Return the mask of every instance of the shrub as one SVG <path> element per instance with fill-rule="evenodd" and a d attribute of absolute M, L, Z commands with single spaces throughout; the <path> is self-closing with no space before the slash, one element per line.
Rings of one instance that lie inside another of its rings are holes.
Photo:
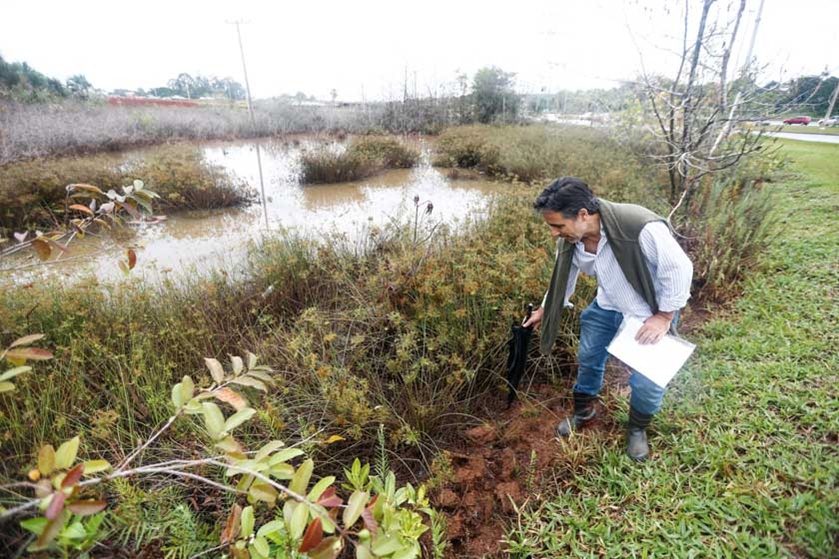
<path fill-rule="evenodd" d="M 740 280 L 756 265 L 758 257 L 763 253 L 770 242 L 775 221 L 771 216 L 772 206 L 770 194 L 762 187 L 763 181 L 749 178 L 735 178 L 719 176 L 713 182 L 708 181 L 694 210 L 699 217 L 685 227 L 688 236 L 687 247 L 694 265 L 694 296 L 702 302 L 719 302 L 730 298 L 736 291 Z"/>
<path fill-rule="evenodd" d="M 141 178 L 148 187 L 161 195 L 160 207 L 168 210 L 191 209 L 208 209 L 249 203 L 255 196 L 255 192 L 220 167 L 208 164 L 202 157 L 198 147 L 184 145 L 168 145 L 148 150 L 141 159 L 126 162 L 124 156 L 105 154 L 92 156 L 34 160 L 15 163 L 0 168 L 0 237 L 9 237 L 13 231 L 51 226 L 62 215 L 66 184 L 85 183 L 97 185 L 104 190 L 115 189 Z"/>
<path fill-rule="evenodd" d="M 418 150 L 407 146 L 395 138 L 387 136 L 364 136 L 353 139 L 348 151 L 355 153 L 372 160 L 380 161 L 387 168 L 410 168 L 416 165 L 420 155 Z"/>
<path fill-rule="evenodd" d="M 376 161 L 365 156 L 348 150 L 338 151 L 331 146 L 325 145 L 303 153 L 301 157 L 301 183 L 308 184 L 335 183 L 360 180 L 373 175 L 381 170 L 381 164 Z"/>
<path fill-rule="evenodd" d="M 533 184 L 545 183 L 559 176 L 577 176 L 586 181 L 598 195 L 617 201 L 640 203 L 659 211 L 665 209 L 660 171 L 611 139 L 606 131 L 574 126 L 553 126 L 536 125 L 519 127 L 469 126 L 446 130 L 436 141 L 435 146 L 438 153 L 434 164 L 478 169 L 491 176 Z"/>

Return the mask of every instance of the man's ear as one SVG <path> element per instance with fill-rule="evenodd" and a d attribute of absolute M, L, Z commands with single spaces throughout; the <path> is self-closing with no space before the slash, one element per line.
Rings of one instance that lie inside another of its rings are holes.
<path fill-rule="evenodd" d="M 591 215 L 587 210 L 586 208 L 581 208 L 578 212 L 577 217 L 583 219 Z"/>

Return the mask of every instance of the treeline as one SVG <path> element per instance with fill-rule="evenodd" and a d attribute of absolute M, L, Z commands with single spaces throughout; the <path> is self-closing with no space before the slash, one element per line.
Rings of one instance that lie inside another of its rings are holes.
<path fill-rule="evenodd" d="M 86 77 L 80 74 L 72 76 L 63 82 L 56 78 L 48 76 L 34 69 L 26 62 L 8 62 L 0 55 L 0 99 L 4 99 L 22 102 L 49 102 L 72 97 L 86 99 L 95 94 L 103 95 L 103 92 L 96 90 Z M 205 97 L 223 97 L 234 101 L 245 99 L 246 93 L 243 85 L 230 77 L 221 78 L 214 76 L 192 76 L 187 73 L 181 73 L 163 86 L 147 89 L 116 89 L 111 94 L 118 95 L 152 96 L 165 98 L 178 97 L 193 99 Z"/>
<path fill-rule="evenodd" d="M 92 85 L 82 74 L 74 75 L 64 82 L 52 77 L 47 76 L 31 67 L 25 62 L 8 62 L 0 55 L 0 98 L 12 99 L 17 101 L 34 102 L 47 101 L 74 96 L 79 97 L 86 97 L 92 90 Z"/>
<path fill-rule="evenodd" d="M 244 100 L 247 92 L 242 84 L 230 77 L 221 78 L 214 76 L 193 76 L 187 73 L 181 73 L 175 78 L 168 80 L 167 85 L 146 90 L 141 88 L 134 90 L 115 90 L 114 94 L 131 94 L 141 96 L 152 96 L 164 98 L 179 97 L 190 99 L 196 99 L 204 97 L 221 97 L 233 100 Z"/>
<path fill-rule="evenodd" d="M 762 117 L 794 111 L 822 117 L 828 109 L 831 97 L 839 82 L 839 78 L 832 76 L 812 75 L 799 77 L 783 82 L 771 81 L 761 86 L 745 79 L 735 80 L 732 85 L 750 93 L 751 101 L 749 109 L 757 112 L 747 116 Z M 647 91 L 643 83 L 639 82 L 625 82 L 617 87 L 609 89 L 563 90 L 556 92 L 533 93 L 525 95 L 523 101 L 528 113 L 560 113 L 571 114 L 619 112 L 630 108 L 637 103 L 645 103 Z M 698 86 L 698 90 L 709 89 L 713 92 L 717 87 L 716 82 Z"/>

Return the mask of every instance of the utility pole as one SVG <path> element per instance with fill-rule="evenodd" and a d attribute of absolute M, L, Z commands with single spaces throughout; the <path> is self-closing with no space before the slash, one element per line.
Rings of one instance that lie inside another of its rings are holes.
<path fill-rule="evenodd" d="M 830 118 L 837 100 L 837 96 L 839 96 L 839 81 L 837 81 L 837 84 L 832 95 L 827 111 L 824 118 L 826 119 Z"/>
<path fill-rule="evenodd" d="M 724 125 L 711 148 L 709 154 L 713 155 L 723 140 L 727 138 L 731 129 L 731 125 L 742 96 L 742 91 L 738 91 L 732 104 L 730 110 L 728 117 Z M 753 50 L 764 5 L 764 0 L 761 0 L 759 5 L 749 46 L 741 71 L 745 74 L 751 63 Z"/>
<path fill-rule="evenodd" d="M 251 94 L 246 66 L 245 56 L 243 46 L 240 28 L 242 21 L 237 20 L 229 23 L 234 24 L 236 28 L 246 88 L 247 100 L 247 104 L 253 132 L 256 133 L 256 126 Z M 260 147 L 258 142 L 255 142 L 256 151 L 261 194 L 265 225 L 267 230 L 269 226 L 267 208 L 261 159 Z"/>

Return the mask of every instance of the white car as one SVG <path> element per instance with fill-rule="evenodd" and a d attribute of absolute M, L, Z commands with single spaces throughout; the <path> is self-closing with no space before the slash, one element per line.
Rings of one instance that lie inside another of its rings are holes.
<path fill-rule="evenodd" d="M 818 121 L 818 126 L 822 127 L 833 126 L 839 126 L 839 116 L 833 116 L 833 117 L 822 119 Z"/>

